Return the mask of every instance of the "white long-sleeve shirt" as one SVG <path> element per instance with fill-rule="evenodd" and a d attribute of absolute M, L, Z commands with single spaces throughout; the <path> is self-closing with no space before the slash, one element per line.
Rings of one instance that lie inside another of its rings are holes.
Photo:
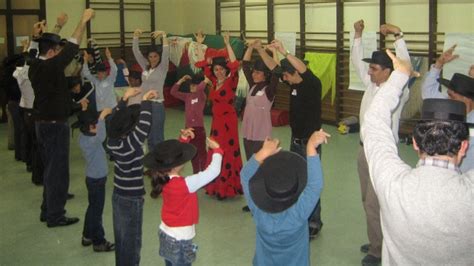
<path fill-rule="evenodd" d="M 383 88 L 384 82 L 378 86 L 372 82 L 368 73 L 369 64 L 363 61 L 363 50 L 361 38 L 355 38 L 353 44 L 351 54 L 351 61 L 360 79 L 366 87 L 366 90 L 363 95 L 359 115 L 360 125 L 363 126 L 364 122 L 364 116 L 367 109 L 370 105 L 374 97 L 379 91 L 382 86 Z M 399 120 L 404 105 L 409 97 L 409 93 L 406 89 L 403 94 L 402 99 L 392 115 L 392 126 L 391 124 L 393 135 L 398 143 Z M 411 60 L 405 42 L 402 38 L 395 41 L 394 44 L 397 57 L 406 60 Z M 363 139 L 362 132 L 360 132 L 361 140 Z"/>
<path fill-rule="evenodd" d="M 82 75 L 87 79 L 93 83 L 96 91 L 96 97 L 97 111 L 99 112 L 106 108 L 113 108 L 117 105 L 117 101 L 114 88 L 114 84 L 116 79 L 117 73 L 117 67 L 112 58 L 108 60 L 110 67 L 110 72 L 108 76 L 103 80 L 99 80 L 96 76 L 92 75 L 88 67 L 88 63 L 86 62 L 83 64 Z"/>
<path fill-rule="evenodd" d="M 382 265 L 471 265 L 474 261 L 474 170 L 461 174 L 451 167 L 443 167 L 426 164 L 412 168 L 398 157 L 397 144 L 391 128 L 392 112 L 398 107 L 403 88 L 409 77 L 395 70 L 389 79 L 373 100 L 365 115 L 365 123 L 362 127 L 364 148 L 368 163 L 370 175 L 380 205 L 381 221 L 383 236 Z"/>
<path fill-rule="evenodd" d="M 28 75 L 29 67 L 30 66 L 25 64 L 23 67 L 17 67 L 13 74 L 13 77 L 16 78 L 18 84 L 21 92 L 21 97 L 19 105 L 21 107 L 29 109 L 32 109 L 35 97 L 33 89 L 30 81 Z"/>

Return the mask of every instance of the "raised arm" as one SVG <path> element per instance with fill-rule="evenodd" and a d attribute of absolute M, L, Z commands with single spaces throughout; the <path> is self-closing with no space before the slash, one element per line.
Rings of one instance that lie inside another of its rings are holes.
<path fill-rule="evenodd" d="M 222 150 L 217 142 L 209 138 L 208 139 L 208 146 L 212 151 L 212 160 L 209 166 L 205 170 L 193 175 L 186 177 L 185 181 L 188 188 L 189 192 L 193 193 L 197 191 L 197 190 L 210 182 L 218 176 L 221 170 L 222 159 L 224 151 Z"/>
<path fill-rule="evenodd" d="M 133 54 L 135 58 L 135 59 L 143 70 L 144 70 L 147 68 L 148 62 L 146 58 L 144 57 L 139 48 L 139 38 L 143 32 L 141 29 L 136 29 L 134 32 L 133 36 L 132 49 Z"/>
<path fill-rule="evenodd" d="M 180 92 L 179 89 L 182 84 L 186 81 L 191 79 L 192 78 L 188 75 L 186 75 L 184 76 L 174 84 L 170 92 L 172 96 L 173 96 L 180 100 L 185 101 L 186 97 L 186 93 Z"/>
<path fill-rule="evenodd" d="M 397 57 L 403 60 L 410 60 L 410 58 L 406 44 L 401 33 L 402 32 L 400 28 L 398 26 L 390 24 L 384 24 L 380 26 L 380 33 L 384 35 L 393 34 L 395 38 L 396 39 L 394 43 L 396 54 Z"/>
<path fill-rule="evenodd" d="M 260 40 L 256 40 L 254 46 L 258 53 L 261 58 L 267 67 L 271 70 L 273 70 L 277 65 L 275 59 L 269 56 L 265 49 L 264 49 Z"/>
<path fill-rule="evenodd" d="M 85 51 L 83 51 L 84 55 L 83 54 L 84 60 L 84 61 L 81 73 L 83 77 L 89 80 L 93 83 L 95 84 L 99 81 L 98 80 L 94 75 L 92 75 L 88 66 L 88 59 L 90 55 Z"/>
<path fill-rule="evenodd" d="M 435 64 L 431 66 L 430 71 L 427 73 L 421 89 L 422 91 L 422 99 L 431 98 L 447 98 L 448 95 L 439 91 L 439 84 L 437 80 L 439 77 L 441 71 L 445 64 L 450 62 L 460 57 L 453 53 L 457 45 L 454 45 L 442 53 L 437 59 Z"/>
<path fill-rule="evenodd" d="M 108 48 L 109 47 L 106 47 L 105 52 L 105 54 L 110 66 L 110 72 L 108 76 L 107 75 L 107 80 L 113 83 L 115 83 L 116 78 L 118 69 L 117 68 L 117 67 L 110 51 Z"/>
<path fill-rule="evenodd" d="M 289 52 L 284 46 L 282 42 L 279 40 L 273 40 L 271 44 L 272 46 L 276 48 L 276 50 L 284 56 L 296 70 L 297 72 L 301 74 L 305 72 L 306 72 L 307 68 L 303 61 L 302 61 L 295 56 L 290 53 Z"/>
<path fill-rule="evenodd" d="M 68 20 L 68 16 L 65 12 L 61 12 L 58 16 L 56 22 L 56 23 L 52 31 L 53 33 L 58 34 L 67 22 Z"/>
<path fill-rule="evenodd" d="M 223 36 L 224 42 L 229 56 L 229 60 L 231 63 L 236 61 L 236 57 L 232 47 L 230 43 L 230 36 L 228 32 L 226 32 Z"/>
<path fill-rule="evenodd" d="M 356 72 L 362 82 L 367 86 L 371 83 L 370 78 L 368 74 L 368 65 L 362 61 L 363 57 L 362 35 L 364 27 L 364 20 L 359 20 L 354 23 L 354 38 L 353 43 L 351 49 L 351 61 Z"/>
<path fill-rule="evenodd" d="M 74 32 L 71 37 L 72 38 L 76 41 L 77 41 L 78 46 L 81 43 L 83 35 L 83 33 L 87 23 L 93 18 L 95 14 L 94 10 L 89 8 L 84 11 L 80 21 L 77 26 Z"/>
<path fill-rule="evenodd" d="M 170 53 L 168 40 L 166 32 L 162 31 L 156 31 L 151 33 L 152 37 L 156 39 L 157 38 L 161 36 L 162 40 L 162 51 L 161 60 L 159 65 L 157 68 L 160 72 L 164 73 L 165 77 L 169 67 L 169 59 Z"/>

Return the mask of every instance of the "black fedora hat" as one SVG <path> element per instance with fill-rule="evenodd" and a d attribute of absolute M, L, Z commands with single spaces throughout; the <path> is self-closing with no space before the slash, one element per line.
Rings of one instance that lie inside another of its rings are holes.
<path fill-rule="evenodd" d="M 474 100 L 474 78 L 459 73 L 455 73 L 452 77 L 451 80 L 440 78 L 438 80 L 441 84 L 458 93 L 473 100 Z"/>
<path fill-rule="evenodd" d="M 90 134 L 89 133 L 89 126 L 92 125 L 97 124 L 98 120 L 98 114 L 95 110 L 91 109 L 87 109 L 86 111 L 80 111 L 77 116 L 78 120 L 71 125 L 71 128 L 74 129 L 79 128 L 82 133 L 86 135 L 92 135 Z"/>
<path fill-rule="evenodd" d="M 156 170 L 160 170 L 169 169 L 183 164 L 190 160 L 195 156 L 196 152 L 196 147 L 192 145 L 187 143 L 183 143 L 174 139 L 170 139 L 172 140 L 167 140 L 160 143 L 155 146 L 152 151 L 145 155 L 143 160 L 144 166 L 150 169 Z"/>
<path fill-rule="evenodd" d="M 418 120 L 427 121 L 436 120 L 443 121 L 466 122 L 466 105 L 462 102 L 449 99 L 445 99 L 431 98 L 423 100 L 422 108 L 421 113 L 421 118 Z"/>
<path fill-rule="evenodd" d="M 281 151 L 276 154 L 269 157 L 264 161 L 255 174 L 250 180 L 249 185 L 250 196 L 257 206 L 262 210 L 269 213 L 276 213 L 281 212 L 289 208 L 295 203 L 306 186 L 307 180 L 307 164 L 303 157 L 295 153 L 287 151 Z"/>
<path fill-rule="evenodd" d="M 137 118 L 133 111 L 128 107 L 116 107 L 112 114 L 107 117 L 106 122 L 106 132 L 108 137 L 112 139 L 119 138 L 125 135 L 132 130 L 135 125 Z"/>
<path fill-rule="evenodd" d="M 60 44 L 62 39 L 61 38 L 59 35 L 53 33 L 45 32 L 36 40 L 39 42 L 50 42 L 56 44 Z"/>
<path fill-rule="evenodd" d="M 385 51 L 374 51 L 371 58 L 365 58 L 361 60 L 367 63 L 377 64 L 387 68 L 394 69 L 392 60 L 390 58 Z"/>

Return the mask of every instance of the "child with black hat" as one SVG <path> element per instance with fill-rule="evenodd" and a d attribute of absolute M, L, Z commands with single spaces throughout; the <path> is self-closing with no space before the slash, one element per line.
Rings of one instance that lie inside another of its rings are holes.
<path fill-rule="evenodd" d="M 89 204 L 86 212 L 81 242 L 83 246 L 88 246 L 93 245 L 93 250 L 97 252 L 110 251 L 114 251 L 114 244 L 106 240 L 104 236 L 104 229 L 102 223 L 102 219 L 105 197 L 105 187 L 108 171 L 107 161 L 105 151 L 102 145 L 106 136 L 105 121 L 105 117 L 113 111 L 109 108 L 104 108 L 98 117 L 97 112 L 93 110 L 82 111 L 78 116 L 78 121 L 71 126 L 74 128 L 79 128 L 81 132 L 79 139 L 79 144 L 86 162 L 86 184 L 88 192 L 88 200 Z"/>
<path fill-rule="evenodd" d="M 97 112 L 101 111 L 105 108 L 114 108 L 117 104 L 117 102 L 114 89 L 114 85 L 117 74 L 117 67 L 112 57 L 110 50 L 106 47 L 105 52 L 108 62 L 110 66 L 110 72 L 107 76 L 107 70 L 105 64 L 101 63 L 95 64 L 95 69 L 97 72 L 96 76 L 92 75 L 87 64 L 89 56 L 87 52 L 84 52 L 84 62 L 82 71 L 82 75 L 93 83 L 96 91 L 95 93 L 96 101 Z"/>
<path fill-rule="evenodd" d="M 144 165 L 151 170 L 153 190 L 150 195 L 154 198 L 163 193 L 163 204 L 161 214 L 162 221 L 160 227 L 159 240 L 160 238 L 160 256 L 164 257 L 166 265 L 190 265 L 195 260 L 197 247 L 192 241 L 195 235 L 195 226 L 198 222 L 199 218 L 199 210 L 198 205 L 197 190 L 210 182 L 217 177 L 221 169 L 223 151 L 217 142 L 208 138 L 208 146 L 212 153 L 212 161 L 206 170 L 187 177 L 181 175 L 184 165 L 196 155 L 196 148 L 187 142 L 194 137 L 193 129 L 181 130 L 181 140 L 167 140 L 156 145 L 153 150 L 144 157 Z"/>
<path fill-rule="evenodd" d="M 124 95 L 111 115 L 106 122 L 106 130 L 108 139 L 107 144 L 107 148 L 111 152 L 114 163 L 114 189 L 112 199 L 116 265 L 138 265 L 140 261 L 141 240 L 142 230 L 143 208 L 144 201 L 143 196 L 145 192 L 143 180 L 143 163 L 142 161 L 144 154 L 142 146 L 147 137 L 150 130 L 151 122 L 151 100 L 157 97 L 156 91 L 152 90 L 148 91 L 142 98 L 141 109 L 138 119 L 127 106 L 128 99 L 141 93 L 141 90 L 136 88 L 130 88 L 125 91 Z"/>
<path fill-rule="evenodd" d="M 244 166 L 241 172 L 242 187 L 256 225 L 256 250 L 252 265 L 310 265 L 308 218 L 316 205 L 322 191 L 323 183 L 321 164 L 317 150 L 317 146 L 327 142 L 330 135 L 322 130 L 314 132 L 308 140 L 306 149 L 307 163 L 301 155 L 287 151 L 280 151 L 279 140 L 267 138 L 262 147 Z"/>
<path fill-rule="evenodd" d="M 186 117 L 185 126 L 187 128 L 193 128 L 195 137 L 189 142 L 197 148 L 197 155 L 192 160 L 193 173 L 197 173 L 205 169 L 207 160 L 206 139 L 206 132 L 204 126 L 203 113 L 206 102 L 206 95 L 205 91 L 206 85 L 211 83 L 211 81 L 202 75 L 196 75 L 193 77 L 185 75 L 171 88 L 171 95 L 185 102 L 185 119 Z M 187 93 L 179 91 L 180 86 Z"/>

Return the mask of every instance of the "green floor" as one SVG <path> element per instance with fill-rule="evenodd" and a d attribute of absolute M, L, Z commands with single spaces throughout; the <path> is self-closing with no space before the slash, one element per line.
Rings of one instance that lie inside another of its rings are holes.
<path fill-rule="evenodd" d="M 77 130 L 71 143 L 70 165 L 70 192 L 75 193 L 75 198 L 69 201 L 66 206 L 68 216 L 76 216 L 82 218 L 78 224 L 62 228 L 48 228 L 39 221 L 39 207 L 41 202 L 42 188 L 32 184 L 30 174 L 26 172 L 24 164 L 13 160 L 13 152 L 7 150 L 6 124 L 0 124 L 0 213 L 0 265 L 114 265 L 114 253 L 96 253 L 80 244 L 83 218 L 87 204 L 87 194 L 84 178 L 84 163 L 77 144 Z M 367 241 L 366 236 L 365 218 L 360 200 L 359 182 L 356 170 L 356 158 L 359 145 L 358 135 L 338 135 L 334 126 L 323 126 L 332 136 L 329 144 L 323 147 L 323 159 L 324 187 L 322 195 L 322 215 L 324 226 L 321 235 L 310 244 L 312 265 L 359 265 L 363 254 L 359 252 L 359 246 Z M 217 201 L 208 197 L 200 190 L 199 194 L 200 212 L 200 222 L 196 227 L 197 235 L 194 241 L 199 247 L 195 265 L 251 265 L 254 252 L 255 230 L 251 215 L 240 210 L 246 204 L 243 197 L 221 201 Z M 164 265 L 162 258 L 158 254 L 158 242 L 157 233 L 160 220 L 161 199 L 154 200 L 146 196 L 144 215 L 141 257 L 141 265 Z M 166 138 L 175 138 L 184 121 L 183 111 L 174 109 L 166 109 Z M 111 199 L 112 186 L 112 164 L 110 168 L 104 214 L 104 224 L 107 239 L 113 241 Z M 279 138 L 285 149 L 289 147 L 289 127 L 273 128 L 274 137 Z M 415 156 L 410 146 L 402 144 L 399 152 L 411 165 L 415 164 Z M 191 166 L 187 165 L 186 174 L 190 172 Z M 207 129 L 211 120 L 206 117 Z M 150 185 L 146 179 L 147 191 Z"/>

